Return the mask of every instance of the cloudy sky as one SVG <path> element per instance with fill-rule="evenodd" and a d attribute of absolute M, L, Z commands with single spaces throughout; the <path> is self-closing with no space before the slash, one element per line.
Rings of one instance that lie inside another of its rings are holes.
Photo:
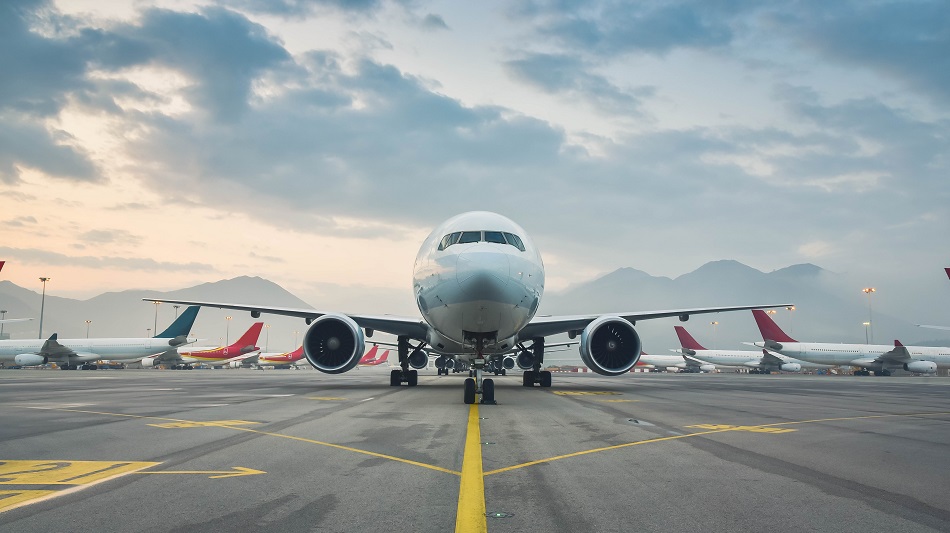
<path fill-rule="evenodd" d="M 736 259 L 765 272 L 806 261 L 900 293 L 902 280 L 921 280 L 946 295 L 942 267 L 950 265 L 950 2 L 935 1 L 605 1 L 243 0 L 199 1 L 3 0 L 0 11 L 0 259 L 8 260 L 2 278 L 39 290 L 38 276 L 51 276 L 50 292 L 77 297 L 130 288 L 170 289 L 247 274 L 275 280 L 316 306 L 345 305 L 348 311 L 412 312 L 409 288 L 413 258 L 423 237 L 442 220 L 461 211 L 480 209 L 502 212 L 525 227 L 542 249 L 553 291 L 627 265 L 672 278 L 716 259 Z"/>

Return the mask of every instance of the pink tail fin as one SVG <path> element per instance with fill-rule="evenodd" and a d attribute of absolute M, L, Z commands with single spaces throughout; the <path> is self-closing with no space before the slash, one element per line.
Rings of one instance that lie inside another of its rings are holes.
<path fill-rule="evenodd" d="M 945 271 L 948 277 L 949 279 L 950 277 L 950 268 L 945 268 Z M 3 266 L 1 265 L 0 265 L 1 268 Z"/>
<path fill-rule="evenodd" d="M 777 342 L 798 342 L 787 335 L 768 315 L 765 311 L 755 308 L 752 312 L 764 340 L 769 340 Z"/>
<path fill-rule="evenodd" d="M 674 326 L 676 332 L 681 344 L 682 348 L 692 350 L 707 350 L 702 346 L 681 326 Z"/>

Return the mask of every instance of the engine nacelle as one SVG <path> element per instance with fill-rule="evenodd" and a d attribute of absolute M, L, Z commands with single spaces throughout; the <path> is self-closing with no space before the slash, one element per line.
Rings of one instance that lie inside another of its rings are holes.
<path fill-rule="evenodd" d="M 14 361 L 16 365 L 23 366 L 33 366 L 45 364 L 49 361 L 47 357 L 35 354 L 19 354 L 14 357 Z"/>
<path fill-rule="evenodd" d="M 346 372 L 356 367 L 364 351 L 365 346 L 363 332 L 352 319 L 344 315 L 328 314 L 315 319 L 303 338 L 304 355 L 311 366 L 324 373 L 335 374 Z"/>
<path fill-rule="evenodd" d="M 456 364 L 456 363 L 455 359 L 449 358 L 448 357 L 445 363 L 445 368 L 451 370 L 455 368 Z"/>
<path fill-rule="evenodd" d="M 445 369 L 447 365 L 447 361 L 448 359 L 445 355 L 440 355 L 435 359 L 434 364 L 435 365 L 437 369 Z"/>
<path fill-rule="evenodd" d="M 526 350 L 522 350 L 518 355 L 515 361 L 518 367 L 522 370 L 528 370 L 532 369 L 535 362 L 535 358 L 533 354 Z"/>
<path fill-rule="evenodd" d="M 428 364 L 428 354 L 424 351 L 420 349 L 415 349 L 409 354 L 408 359 L 409 366 L 417 370 L 426 368 Z"/>
<path fill-rule="evenodd" d="M 904 369 L 911 372 L 920 373 L 926 373 L 931 374 L 937 372 L 937 366 L 935 362 L 927 361 L 912 361 L 903 365 Z"/>
<path fill-rule="evenodd" d="M 641 341 L 632 324 L 623 318 L 615 316 L 602 316 L 590 323 L 582 332 L 579 350 L 582 361 L 593 371 L 601 375 L 616 376 L 628 372 L 637 362 L 641 355 Z"/>
<path fill-rule="evenodd" d="M 699 366 L 699 368 L 701 372 L 706 372 L 708 373 L 715 372 L 716 368 L 716 366 L 712 364 L 703 364 Z"/>
<path fill-rule="evenodd" d="M 514 368 L 515 366 L 515 359 L 511 357 L 505 357 L 502 362 L 502 365 L 504 369 L 510 370 Z"/>
<path fill-rule="evenodd" d="M 802 368 L 801 364 L 797 363 L 784 363 L 779 366 L 782 371 L 793 372 L 800 372 Z"/>
<path fill-rule="evenodd" d="M 156 359 L 158 358 L 154 358 L 146 357 L 148 358 L 143 358 L 141 361 L 143 368 L 151 368 L 156 366 Z"/>

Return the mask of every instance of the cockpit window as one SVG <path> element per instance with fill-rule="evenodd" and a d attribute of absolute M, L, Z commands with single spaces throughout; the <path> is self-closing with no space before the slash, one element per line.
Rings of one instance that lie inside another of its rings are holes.
<path fill-rule="evenodd" d="M 526 250 L 521 239 L 516 235 L 508 232 L 490 231 L 465 231 L 463 232 L 455 232 L 444 236 L 439 245 L 438 250 L 443 250 L 455 244 L 462 244 L 480 242 L 511 245 L 523 252 Z"/>
<path fill-rule="evenodd" d="M 484 231 L 484 239 L 486 242 L 493 243 L 506 244 L 506 241 L 502 232 L 494 231 Z"/>
<path fill-rule="evenodd" d="M 481 231 L 466 231 L 461 233 L 461 237 L 458 242 L 460 244 L 479 242 L 481 239 Z"/>
<path fill-rule="evenodd" d="M 514 246 L 524 253 L 525 247 L 521 239 L 517 235 L 510 233 L 505 232 L 504 236 L 507 240 L 508 244 Z"/>

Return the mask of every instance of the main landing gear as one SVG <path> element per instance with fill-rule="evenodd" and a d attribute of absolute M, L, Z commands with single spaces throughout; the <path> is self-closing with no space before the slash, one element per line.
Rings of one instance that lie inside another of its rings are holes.
<path fill-rule="evenodd" d="M 533 369 L 524 371 L 523 376 L 523 387 L 532 387 L 536 384 L 543 388 L 547 388 L 551 387 L 552 381 L 552 376 L 550 371 L 542 371 L 541 367 L 543 363 L 544 338 L 535 338 L 532 346 L 534 358 Z"/>
<path fill-rule="evenodd" d="M 398 354 L 400 369 L 391 370 L 390 383 L 391 386 L 399 386 L 404 383 L 411 387 L 416 386 L 418 382 L 418 371 L 409 368 L 409 352 L 410 347 L 408 337 L 400 336 L 398 339 Z M 423 344 L 420 344 L 416 349 L 422 348 Z"/>
<path fill-rule="evenodd" d="M 476 394 L 481 393 L 481 404 L 496 404 L 494 393 L 494 382 L 491 378 L 483 379 L 483 373 L 486 363 L 484 356 L 484 340 L 481 338 L 476 338 L 476 357 L 473 363 L 473 369 L 470 373 L 470 377 L 465 380 L 464 389 L 463 400 L 465 404 L 474 404 L 476 400 Z"/>

